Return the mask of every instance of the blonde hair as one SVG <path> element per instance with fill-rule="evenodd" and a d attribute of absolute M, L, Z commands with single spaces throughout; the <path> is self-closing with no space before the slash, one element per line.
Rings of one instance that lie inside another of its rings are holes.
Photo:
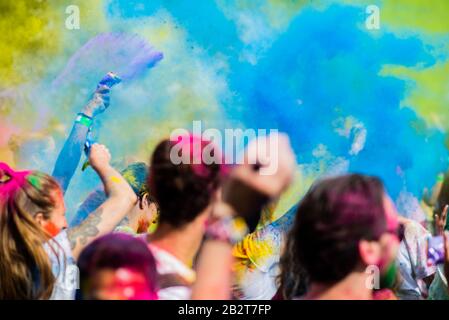
<path fill-rule="evenodd" d="M 55 205 L 55 198 L 52 193 L 60 188 L 56 181 L 46 174 L 35 171 L 15 172 L 4 163 L 0 163 L 0 299 L 48 299 L 51 295 L 55 281 L 48 255 L 44 248 L 46 242 L 54 252 L 50 239 L 52 237 L 33 219 L 37 213 L 42 213 L 47 220 Z"/>

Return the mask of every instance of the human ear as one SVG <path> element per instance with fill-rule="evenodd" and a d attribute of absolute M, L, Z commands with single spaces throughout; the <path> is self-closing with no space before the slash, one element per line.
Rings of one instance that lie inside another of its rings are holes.
<path fill-rule="evenodd" d="M 42 227 L 44 227 L 46 223 L 46 220 L 43 213 L 39 212 L 34 216 L 35 221 Z"/>

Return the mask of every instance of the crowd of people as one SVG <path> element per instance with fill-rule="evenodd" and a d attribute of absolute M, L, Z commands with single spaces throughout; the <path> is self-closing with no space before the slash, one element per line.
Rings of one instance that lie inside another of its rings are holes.
<path fill-rule="evenodd" d="M 188 300 L 201 299 L 449 299 L 446 280 L 449 276 L 449 239 L 445 234 L 449 197 L 449 176 L 437 181 L 432 199 L 426 201 L 436 215 L 431 224 L 422 224 L 399 215 L 381 180 L 371 176 L 352 174 L 317 180 L 297 203 L 277 220 L 270 219 L 277 202 L 292 182 L 296 164 L 288 137 L 282 134 L 260 137 L 249 143 L 238 165 L 224 165 L 222 150 L 211 141 L 191 134 L 163 140 L 156 146 L 147 163 L 133 163 L 120 172 L 111 165 L 111 155 L 106 146 L 96 143 L 90 145 L 88 151 L 89 164 L 102 181 L 83 202 L 71 221 L 67 222 L 64 195 L 79 164 L 94 119 L 109 107 L 109 88 L 104 85 L 98 87 L 93 96 L 76 117 L 74 125 L 59 155 L 51 175 L 34 170 L 16 171 L 6 163 L 0 162 L 0 299 Z M 437 264 L 428 257 L 430 236 L 442 237 L 443 257 Z M 184 162 L 173 163 L 172 153 L 175 146 L 180 147 Z M 256 150 L 260 143 L 276 145 L 262 154 Z M 276 159 L 275 171 L 263 175 L 263 169 L 271 166 Z M 206 151 L 213 158 L 206 161 L 203 156 Z"/>

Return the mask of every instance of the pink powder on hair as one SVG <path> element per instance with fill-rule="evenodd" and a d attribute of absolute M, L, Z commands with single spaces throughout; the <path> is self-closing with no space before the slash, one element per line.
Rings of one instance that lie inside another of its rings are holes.
<path fill-rule="evenodd" d="M 25 184 L 26 178 L 32 171 L 15 171 L 9 167 L 6 163 L 0 163 L 0 178 L 3 182 L 0 185 L 0 194 L 1 200 L 5 200 L 12 195 L 21 187 Z M 4 181 L 5 176 L 8 178 Z"/>
<path fill-rule="evenodd" d="M 192 134 L 186 135 L 179 135 L 174 141 L 177 145 L 181 147 L 181 151 L 184 157 L 187 155 L 190 163 L 195 174 L 202 177 L 206 177 L 209 175 L 208 164 L 205 163 L 203 158 L 205 149 L 208 148 L 208 150 L 213 150 L 214 153 L 213 158 L 213 163 L 220 164 L 220 169 L 223 174 L 227 171 L 227 167 L 223 164 L 224 162 L 222 154 L 220 148 L 211 141 L 200 136 Z M 206 155 L 208 154 L 206 150 Z"/>

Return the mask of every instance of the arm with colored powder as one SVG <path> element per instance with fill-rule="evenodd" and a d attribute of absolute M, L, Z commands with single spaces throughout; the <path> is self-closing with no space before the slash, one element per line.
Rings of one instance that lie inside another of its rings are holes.
<path fill-rule="evenodd" d="M 249 263 L 265 271 L 271 268 L 266 265 L 267 261 L 272 261 L 274 257 L 263 257 L 266 259 L 262 259 L 261 252 L 265 252 L 268 246 L 274 253 L 280 254 L 282 246 L 282 242 L 293 224 L 298 204 L 296 204 L 289 209 L 286 213 L 276 220 L 268 225 L 249 234 L 240 242 L 234 246 L 233 252 L 235 257 L 240 260 L 248 260 Z"/>
<path fill-rule="evenodd" d="M 57 180 L 65 194 L 71 179 L 77 167 L 82 154 L 83 146 L 84 145 L 89 128 L 79 122 L 75 122 L 74 126 L 72 128 L 71 132 L 58 156 L 52 176 Z"/>
<path fill-rule="evenodd" d="M 122 176 L 124 177 L 131 186 L 136 194 L 140 197 L 138 209 L 147 205 L 153 209 L 154 207 L 157 214 L 158 209 L 154 201 L 151 201 L 149 196 L 145 191 L 146 190 L 145 186 L 148 170 L 146 164 L 142 162 L 135 162 L 121 171 Z M 95 188 L 86 198 L 82 204 L 78 208 L 74 216 L 70 222 L 70 227 L 73 227 L 85 220 L 89 213 L 97 209 L 107 198 L 102 185 Z M 130 223 L 135 222 L 135 216 L 131 213 L 116 227 L 121 227 L 120 230 L 123 230 L 124 227 L 130 227 Z M 133 224 L 133 229 L 137 230 Z M 150 201 L 153 205 L 149 205 Z"/>
<path fill-rule="evenodd" d="M 235 260 L 233 270 L 234 268 L 235 278 L 233 289 L 234 296 L 240 299 L 270 299 L 274 292 L 270 292 L 270 288 L 275 289 L 277 285 L 276 280 L 277 274 L 274 273 L 278 265 L 284 242 L 289 230 L 293 224 L 297 208 L 297 204 L 291 208 L 281 217 L 268 225 L 249 234 L 241 241 L 234 246 L 232 252 Z"/>
<path fill-rule="evenodd" d="M 91 148 L 89 156 L 89 160 L 92 167 L 100 177 L 103 183 L 107 199 L 78 226 L 69 229 L 67 233 L 73 255 L 76 259 L 85 246 L 98 237 L 113 231 L 117 224 L 121 221 L 136 202 L 137 198 L 133 190 L 120 173 L 109 164 L 110 158 L 109 152 L 105 146 L 97 144 L 93 144 Z"/>
<path fill-rule="evenodd" d="M 243 164 L 235 167 L 224 182 L 222 188 L 222 195 L 214 205 L 212 219 L 216 219 L 206 226 L 206 240 L 200 253 L 197 269 L 198 277 L 192 289 L 192 299 L 231 299 L 234 259 L 232 252 L 232 246 L 243 238 L 246 230 L 244 221 L 257 221 L 260 216 L 261 208 L 266 204 L 265 199 L 270 200 L 277 199 L 288 186 L 292 180 L 294 165 L 294 157 L 288 139 L 284 135 L 278 136 L 272 135 L 267 138 L 260 138 L 250 143 L 246 150 L 246 156 Z M 272 147 L 268 158 L 262 159 L 260 154 L 254 146 L 263 142 L 267 142 L 266 139 L 270 141 Z M 257 169 L 248 161 L 252 158 L 261 166 Z M 247 202 L 245 206 L 238 205 L 243 202 Z M 266 174 L 269 168 L 271 174 Z M 273 143 L 276 138 L 277 143 Z M 282 154 L 282 159 L 278 156 Z"/>
<path fill-rule="evenodd" d="M 92 99 L 86 104 L 78 115 L 72 128 L 71 132 L 58 156 L 52 176 L 58 181 L 64 193 L 65 193 L 75 172 L 82 154 L 87 135 L 92 125 L 93 118 L 108 108 L 109 104 L 109 87 L 105 85 L 99 85 L 97 89 L 94 93 Z"/>

